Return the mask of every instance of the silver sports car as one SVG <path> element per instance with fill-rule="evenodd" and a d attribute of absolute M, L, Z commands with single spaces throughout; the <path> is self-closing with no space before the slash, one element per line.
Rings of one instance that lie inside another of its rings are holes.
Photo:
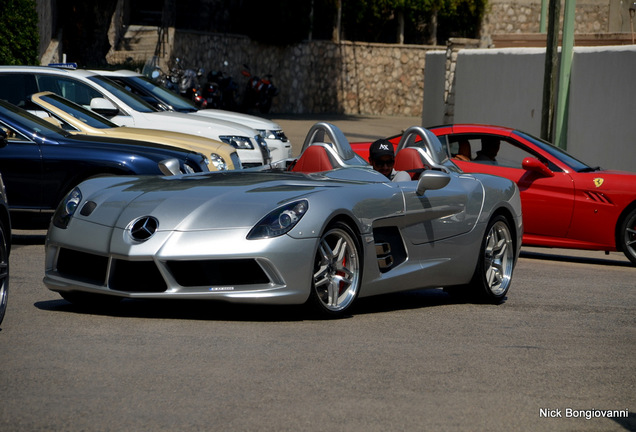
<path fill-rule="evenodd" d="M 430 131 L 416 126 L 407 130 L 398 146 L 396 164 L 411 173 L 413 181 L 391 182 L 354 153 L 340 129 L 327 123 L 318 123 L 309 131 L 299 158 L 260 168 L 239 171 L 150 178 L 103 177 L 85 181 L 69 193 L 53 217 L 46 241 L 45 285 L 72 303 L 87 304 L 129 298 L 213 299 L 233 302 L 283 304 L 310 304 L 329 315 L 342 315 L 358 297 L 423 288 L 444 288 L 452 292 L 465 292 L 488 302 L 501 303 L 509 289 L 523 230 L 519 192 L 514 182 L 490 175 L 462 173 L 448 158 L 438 139 Z"/>

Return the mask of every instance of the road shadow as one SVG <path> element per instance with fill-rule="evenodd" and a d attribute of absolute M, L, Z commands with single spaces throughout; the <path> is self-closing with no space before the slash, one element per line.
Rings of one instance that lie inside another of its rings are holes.
<path fill-rule="evenodd" d="M 12 232 L 11 240 L 13 245 L 42 245 L 45 243 L 46 235 L 46 231 L 16 231 Z"/>
<path fill-rule="evenodd" d="M 636 431 L 636 413 L 629 412 L 627 417 L 614 417 L 610 419 L 622 427 L 627 431 Z"/>
<path fill-rule="evenodd" d="M 118 303 L 97 307 L 83 306 L 72 304 L 63 299 L 37 302 L 33 306 L 45 311 L 128 318 L 222 321 L 249 322 L 286 322 L 317 321 L 352 318 L 358 315 L 374 314 L 451 305 L 461 303 L 441 290 L 421 290 L 417 291 L 382 295 L 358 299 L 351 309 L 350 313 L 338 318 L 331 318 L 317 312 L 306 305 L 268 305 L 238 304 L 215 300 L 147 299 L 124 299 Z"/>
<path fill-rule="evenodd" d="M 635 267 L 630 261 L 622 261 L 609 258 L 599 258 L 589 257 L 573 256 L 560 254 L 525 251 L 522 248 L 520 255 L 521 258 L 526 258 L 540 260 L 545 260 L 563 262 L 580 263 L 585 264 L 609 266 L 628 267 Z"/>

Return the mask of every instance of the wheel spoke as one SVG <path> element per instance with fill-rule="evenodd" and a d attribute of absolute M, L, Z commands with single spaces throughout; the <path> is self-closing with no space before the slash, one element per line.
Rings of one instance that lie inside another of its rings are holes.
<path fill-rule="evenodd" d="M 314 273 L 314 283 L 316 287 L 322 286 L 327 283 L 329 282 L 328 273 L 328 266 L 323 264 L 321 264 L 321 265 L 317 272 Z"/>
<path fill-rule="evenodd" d="M 626 237 L 626 243 L 625 241 L 626 246 L 630 247 L 635 244 L 636 244 L 636 228 L 627 228 L 626 230 L 626 234 L 625 239 Z"/>
<path fill-rule="evenodd" d="M 328 287 L 328 296 L 327 305 L 329 306 L 336 307 L 338 304 L 339 295 L 340 291 L 338 282 L 336 279 L 332 279 L 329 284 Z"/>
<path fill-rule="evenodd" d="M 320 252 L 322 257 L 322 261 L 328 263 L 332 261 L 333 259 L 334 253 L 327 242 L 323 240 L 320 245 Z"/>

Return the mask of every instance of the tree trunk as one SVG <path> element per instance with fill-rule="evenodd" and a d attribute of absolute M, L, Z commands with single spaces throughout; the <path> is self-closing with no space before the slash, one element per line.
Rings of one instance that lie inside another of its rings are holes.
<path fill-rule="evenodd" d="M 432 45 L 437 45 L 437 38 L 438 16 L 438 10 L 434 9 L 432 12 L 430 19 L 429 26 L 429 44 Z"/>
<path fill-rule="evenodd" d="M 332 41 L 338 43 L 336 42 L 340 42 L 341 27 L 342 7 L 342 2 L 341 0 L 337 0 L 337 11 L 336 15 L 335 22 L 332 34 Z"/>
<path fill-rule="evenodd" d="M 404 14 L 404 10 L 400 8 L 397 12 L 397 19 L 398 23 L 397 30 L 397 44 L 404 44 L 405 19 Z"/>

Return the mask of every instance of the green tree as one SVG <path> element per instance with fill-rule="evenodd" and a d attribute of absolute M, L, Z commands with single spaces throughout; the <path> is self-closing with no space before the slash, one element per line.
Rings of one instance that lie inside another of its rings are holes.
<path fill-rule="evenodd" d="M 402 43 L 434 43 L 438 40 L 443 41 L 452 36 L 474 37 L 478 35 L 480 25 L 484 12 L 487 0 L 343 0 L 343 39 L 373 42 Z"/>
<path fill-rule="evenodd" d="M 38 20 L 35 0 L 0 0 L 0 45 L 0 64 L 9 65 L 35 65 L 39 64 L 39 39 Z"/>
<path fill-rule="evenodd" d="M 308 37 L 310 25 L 310 12 L 311 4 L 309 0 L 300 1 L 296 0 L 280 0 L 276 2 L 264 2 L 260 0 L 244 0 L 236 4 L 241 8 L 233 15 L 235 31 L 246 34 L 252 39 L 261 42 L 276 45 L 286 45 L 296 43 Z"/>
<path fill-rule="evenodd" d="M 438 28 L 438 38 L 444 41 L 451 37 L 455 37 L 478 38 L 482 21 L 487 7 L 487 0 L 445 0 L 439 11 Z"/>

